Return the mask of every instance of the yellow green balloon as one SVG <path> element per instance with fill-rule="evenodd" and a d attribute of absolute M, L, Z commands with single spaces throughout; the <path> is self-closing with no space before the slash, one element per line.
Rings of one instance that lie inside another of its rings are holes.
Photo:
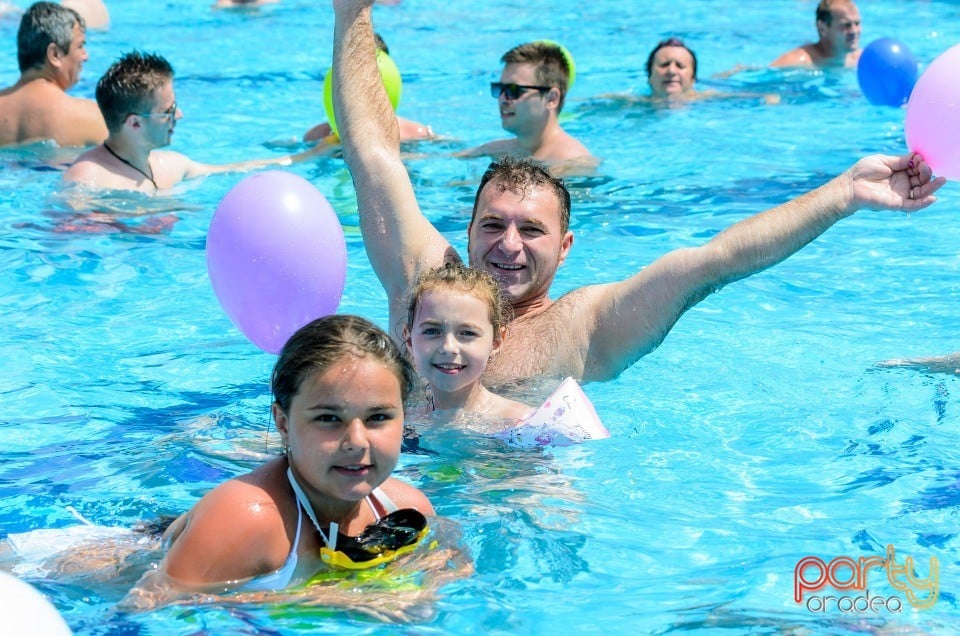
<path fill-rule="evenodd" d="M 539 40 L 539 42 L 553 45 L 558 47 L 567 63 L 568 69 L 568 80 L 567 93 L 571 90 L 576 77 L 576 71 L 574 59 L 572 55 L 568 49 L 562 45 L 554 41 L 546 39 Z"/>
<path fill-rule="evenodd" d="M 390 102 L 394 110 L 398 107 L 402 94 L 402 80 L 399 69 L 390 56 L 382 51 L 377 51 L 377 62 L 381 77 Z M 333 79 L 333 72 L 331 67 L 324 78 L 323 96 L 324 106 L 329 124 L 333 133 L 338 134 L 334 111 L 332 87 Z"/>

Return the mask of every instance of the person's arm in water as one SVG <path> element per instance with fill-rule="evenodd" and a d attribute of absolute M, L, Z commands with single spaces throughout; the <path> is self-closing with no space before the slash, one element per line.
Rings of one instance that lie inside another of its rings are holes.
<path fill-rule="evenodd" d="M 397 121 L 399 127 L 400 137 L 401 141 L 411 141 L 437 139 L 437 136 L 430 126 L 398 116 Z M 303 137 L 303 141 L 307 143 L 325 141 L 334 134 L 330 125 L 327 121 L 313 127 L 306 132 Z M 339 144 L 339 137 L 336 136 L 329 142 L 333 144 Z"/>
<path fill-rule="evenodd" d="M 934 194 L 945 182 L 944 177 L 932 178 L 932 171 L 918 154 L 897 157 L 877 155 L 865 158 L 830 182 L 793 200 L 731 226 L 703 246 L 676 250 L 665 255 L 637 274 L 621 282 L 585 289 L 592 310 L 584 374 L 584 380 L 600 380 L 613 378 L 659 344 L 683 313 L 722 286 L 760 271 L 783 260 L 816 238 L 835 223 L 860 209 L 914 211 L 926 208 L 936 200 Z"/>
<path fill-rule="evenodd" d="M 373 0 L 333 0 L 336 15 L 333 66 L 333 93 L 344 158 L 351 172 L 357 195 L 361 229 L 366 252 L 395 312 L 421 269 L 442 265 L 445 260 L 458 258 L 449 243 L 420 211 L 408 174 L 401 160 L 397 120 L 384 89 L 376 61 L 371 11 Z"/>
<path fill-rule="evenodd" d="M 194 161 L 182 155 L 178 155 L 182 163 L 179 168 L 183 171 L 183 178 L 186 179 L 213 174 L 231 172 L 245 172 L 272 166 L 287 166 L 332 152 L 332 148 L 324 144 L 318 144 L 308 149 L 295 154 L 223 164 L 205 164 Z"/>
<path fill-rule="evenodd" d="M 884 361 L 877 363 L 877 366 L 883 368 L 893 368 L 898 367 L 918 370 L 930 373 L 938 373 L 952 375 L 960 375 L 960 352 L 953 353 L 941 356 L 914 358 L 894 359 Z"/>

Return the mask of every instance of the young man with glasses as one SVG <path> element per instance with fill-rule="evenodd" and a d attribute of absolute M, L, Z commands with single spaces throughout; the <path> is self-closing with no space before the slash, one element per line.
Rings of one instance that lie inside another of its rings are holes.
<path fill-rule="evenodd" d="M 751 275 L 782 261 L 857 209 L 917 211 L 931 205 L 945 178 L 933 179 L 931 169 L 918 154 L 896 157 L 876 155 L 861 160 L 837 178 L 793 200 L 731 226 L 704 245 L 680 248 L 664 255 L 626 279 L 579 287 L 554 301 L 549 295 L 551 283 L 573 244 L 574 234 L 569 230 L 570 196 L 563 184 L 531 162 L 500 161 L 491 165 L 481 182 L 467 231 L 469 263 L 494 275 L 514 313 L 500 351 L 487 365 L 482 381 L 491 387 L 533 380 L 551 385 L 564 375 L 586 381 L 611 380 L 659 345 L 685 311 L 727 284 Z M 390 324 L 399 324 L 410 289 L 421 271 L 460 259 L 449 240 L 423 215 L 401 157 L 395 118 L 379 79 L 373 40 L 370 0 L 335 0 L 334 95 L 340 129 L 344 131 L 344 155 L 355 184 L 364 246 L 390 302 Z"/>
<path fill-rule="evenodd" d="M 151 194 L 171 187 L 183 180 L 215 173 L 250 170 L 271 165 L 288 165 L 317 154 L 321 149 L 316 148 L 294 155 L 220 165 L 198 163 L 179 153 L 161 149 L 170 144 L 177 122 L 184 115 L 178 107 L 173 85 L 174 72 L 168 61 L 161 56 L 134 51 L 123 56 L 111 66 L 99 80 L 96 91 L 97 102 L 109 131 L 107 139 L 100 145 L 82 154 L 64 175 L 63 180 L 96 189 L 135 190 Z"/>
<path fill-rule="evenodd" d="M 560 47 L 552 43 L 540 41 L 520 45 L 507 52 L 500 60 L 505 64 L 500 81 L 491 84 L 491 96 L 498 101 L 502 127 L 516 137 L 496 141 L 459 153 L 460 157 L 492 156 L 497 157 L 509 155 L 528 157 L 546 164 L 554 174 L 590 173 L 596 167 L 597 161 L 583 144 L 563 130 L 558 121 L 568 88 L 570 72 L 567 59 Z"/>
<path fill-rule="evenodd" d="M 107 135 L 107 129 L 97 106 L 92 100 L 72 97 L 65 92 L 77 83 L 84 63 L 87 59 L 84 21 L 74 10 L 49 2 L 37 2 L 28 8 L 21 20 L 17 37 L 18 61 L 21 74 L 16 84 L 0 91 L 0 146 L 51 140 L 62 146 L 85 146 L 100 143 Z"/>

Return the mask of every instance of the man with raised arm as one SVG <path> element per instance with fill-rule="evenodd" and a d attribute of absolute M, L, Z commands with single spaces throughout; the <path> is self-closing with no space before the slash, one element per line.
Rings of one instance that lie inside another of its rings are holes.
<path fill-rule="evenodd" d="M 861 21 L 859 10 L 853 0 L 820 0 L 815 15 L 815 24 L 819 38 L 817 42 L 805 44 L 783 54 L 771 63 L 771 67 L 828 67 L 847 68 L 856 67 L 862 50 L 860 47 Z"/>
<path fill-rule="evenodd" d="M 917 155 L 867 157 L 825 185 L 794 200 L 735 224 L 704 245 L 672 251 L 624 281 L 580 287 L 553 301 L 548 294 L 553 278 L 574 243 L 568 227 L 570 200 L 564 185 L 533 164 L 521 162 L 494 163 L 481 181 L 468 231 L 469 262 L 494 274 L 515 313 L 501 350 L 488 364 L 483 380 L 495 386 L 540 376 L 571 376 L 585 381 L 610 380 L 658 346 L 682 314 L 718 288 L 777 263 L 809 243 L 836 222 L 862 208 L 914 211 L 930 206 L 945 179 L 933 179 L 929 166 Z M 356 187 L 363 237 L 368 256 L 390 300 L 391 324 L 398 324 L 403 300 L 420 271 L 459 257 L 450 244 L 422 214 L 400 155 L 396 121 L 380 81 L 375 56 L 370 0 L 334 0 L 336 19 L 334 46 L 334 97 L 346 160 Z"/>
<path fill-rule="evenodd" d="M 272 165 L 288 165 L 317 154 L 323 149 L 319 147 L 298 154 L 219 165 L 199 163 L 180 153 L 161 149 L 170 144 L 178 121 L 184 115 L 178 106 L 173 84 L 174 72 L 169 62 L 160 55 L 132 51 L 124 55 L 111 65 L 100 79 L 96 91 L 97 102 L 109 129 L 109 136 L 103 143 L 81 154 L 63 176 L 63 181 L 80 184 L 91 189 L 132 190 L 152 194 L 171 187 L 184 180 L 215 173 L 251 170 Z"/>
<path fill-rule="evenodd" d="M 87 58 L 84 20 L 73 10 L 52 2 L 37 2 L 29 7 L 22 17 L 17 38 L 18 62 L 21 74 L 16 84 L 0 91 L 0 146 L 51 140 L 62 146 L 85 146 L 99 143 L 107 137 L 107 128 L 96 104 L 91 100 L 72 97 L 65 92 L 77 83 L 83 65 Z"/>

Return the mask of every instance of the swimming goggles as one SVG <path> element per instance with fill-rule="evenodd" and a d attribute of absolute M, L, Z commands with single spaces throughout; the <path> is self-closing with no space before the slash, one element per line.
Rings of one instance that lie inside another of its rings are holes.
<path fill-rule="evenodd" d="M 501 95 L 505 96 L 507 100 L 512 101 L 519 99 L 524 93 L 531 90 L 543 91 L 548 91 L 553 87 L 547 86 L 521 85 L 512 83 L 492 82 L 490 86 L 492 98 L 498 99 Z"/>
<path fill-rule="evenodd" d="M 336 569 L 359 570 L 373 568 L 393 560 L 416 549 L 429 532 L 426 518 L 417 510 L 410 508 L 391 512 L 366 528 L 357 537 L 351 537 L 338 532 L 338 524 L 331 522 L 328 529 L 329 535 L 322 530 L 311 505 L 288 466 L 287 475 L 299 503 L 306 512 L 326 545 L 320 549 L 320 558 L 326 564 Z"/>

